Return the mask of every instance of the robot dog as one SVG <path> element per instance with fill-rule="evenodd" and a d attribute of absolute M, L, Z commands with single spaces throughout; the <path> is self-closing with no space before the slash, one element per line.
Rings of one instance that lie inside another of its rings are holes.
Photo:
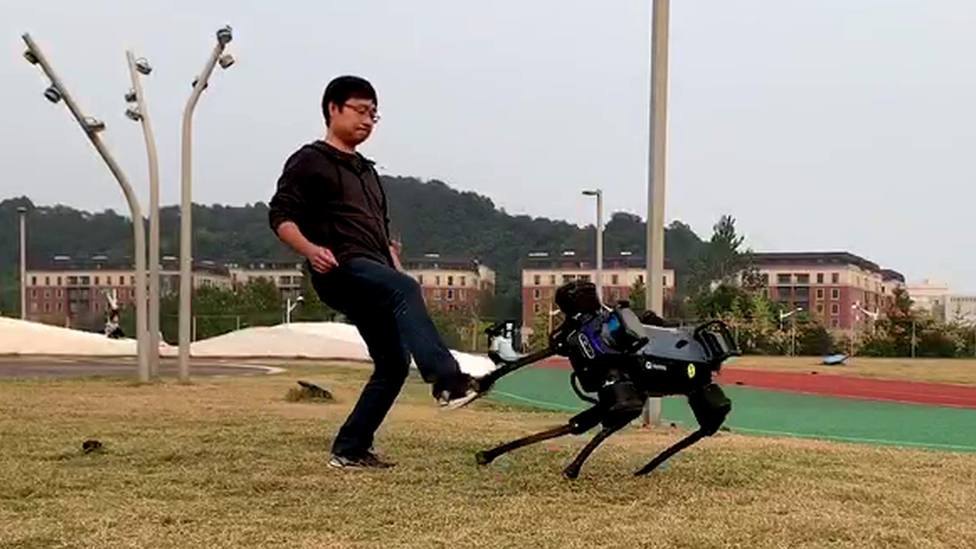
<path fill-rule="evenodd" d="M 489 356 L 498 367 L 479 381 L 486 392 L 499 377 L 554 355 L 567 356 L 572 368 L 570 383 L 577 396 L 594 405 L 572 418 L 564 425 L 519 439 L 476 454 L 477 463 L 485 466 L 501 455 L 518 448 L 568 434 L 582 434 L 599 425 L 603 427 L 563 471 L 564 478 L 576 478 L 584 461 L 609 436 L 640 416 L 647 398 L 674 395 L 685 395 L 699 425 L 697 431 L 665 450 L 635 474 L 642 475 L 650 472 L 677 452 L 718 431 L 731 409 L 731 402 L 713 379 L 724 361 L 738 352 L 727 326 L 717 320 L 690 330 L 667 328 L 653 315 L 642 322 L 625 303 L 609 308 L 600 303 L 594 283 L 575 281 L 560 287 L 555 296 L 556 303 L 566 320 L 549 335 L 548 348 L 522 357 L 503 352 L 494 341 Z M 496 342 L 502 330 L 494 326 L 487 331 Z"/>

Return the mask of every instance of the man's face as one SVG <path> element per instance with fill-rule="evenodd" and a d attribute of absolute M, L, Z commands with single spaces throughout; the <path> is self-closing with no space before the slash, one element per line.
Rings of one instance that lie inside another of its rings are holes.
<path fill-rule="evenodd" d="M 351 98 L 341 105 L 330 103 L 329 110 L 331 120 L 329 126 L 334 135 L 347 143 L 357 145 L 363 142 L 369 137 L 378 118 L 376 106 L 373 100 Z"/>

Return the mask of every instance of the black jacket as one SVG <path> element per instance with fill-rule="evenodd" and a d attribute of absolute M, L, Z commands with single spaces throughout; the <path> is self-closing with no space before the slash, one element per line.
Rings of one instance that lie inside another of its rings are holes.
<path fill-rule="evenodd" d="M 316 141 L 305 145 L 287 159 L 277 185 L 277 189 L 270 202 L 269 223 L 274 232 L 283 221 L 293 221 L 308 241 L 331 250 L 339 262 L 354 257 L 366 257 L 393 267 L 393 261 L 390 254 L 389 218 L 386 196 L 372 163 L 361 155 L 344 153 L 322 141 Z"/>

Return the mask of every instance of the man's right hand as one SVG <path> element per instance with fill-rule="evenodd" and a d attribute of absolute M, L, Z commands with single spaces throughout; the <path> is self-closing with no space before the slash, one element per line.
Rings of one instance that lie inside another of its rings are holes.
<path fill-rule="evenodd" d="M 312 267 L 315 271 L 323 274 L 328 272 L 337 266 L 338 262 L 332 252 L 327 248 L 312 244 L 306 254 L 306 258 L 310 261 Z"/>

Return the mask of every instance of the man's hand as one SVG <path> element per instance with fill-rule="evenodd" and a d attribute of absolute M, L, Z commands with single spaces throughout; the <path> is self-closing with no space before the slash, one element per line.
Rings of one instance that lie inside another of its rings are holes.
<path fill-rule="evenodd" d="M 394 267 L 398 272 L 403 272 L 402 263 L 401 265 L 400 257 L 402 246 L 397 242 L 390 246 L 391 257 L 392 257 L 394 263 Z"/>
<path fill-rule="evenodd" d="M 338 263 L 332 252 L 327 248 L 311 244 L 306 254 L 306 258 L 310 261 L 313 269 L 318 272 L 324 274 L 336 267 Z"/>
<path fill-rule="evenodd" d="M 315 271 L 323 274 L 329 271 L 339 264 L 330 249 L 314 244 L 305 238 L 301 233 L 297 225 L 291 221 L 284 221 L 278 227 L 276 231 L 280 239 L 287 244 L 299 254 L 308 259 Z"/>

